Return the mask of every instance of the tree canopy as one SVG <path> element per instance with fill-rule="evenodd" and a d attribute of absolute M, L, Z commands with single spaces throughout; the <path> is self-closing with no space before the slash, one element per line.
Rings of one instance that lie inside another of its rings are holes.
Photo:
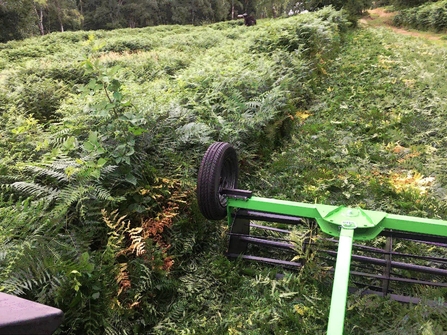
<path fill-rule="evenodd" d="M 147 27 L 148 26 L 174 24 L 190 24 L 197 25 L 214 22 L 236 19 L 238 14 L 246 13 L 255 15 L 259 18 L 274 17 L 298 13 L 300 10 L 320 8 L 327 5 L 332 5 L 337 9 L 344 7 L 349 10 L 361 11 L 370 6 L 371 0 L 351 0 L 347 2 L 328 0 L 321 1 L 313 0 L 300 1 L 290 0 L 0 0 L 0 42 L 24 38 L 35 35 L 44 35 L 56 31 L 77 30 L 88 30 Z"/>

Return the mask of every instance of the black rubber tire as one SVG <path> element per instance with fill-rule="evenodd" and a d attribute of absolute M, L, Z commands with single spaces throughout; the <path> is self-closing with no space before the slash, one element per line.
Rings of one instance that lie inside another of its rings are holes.
<path fill-rule="evenodd" d="M 197 191 L 197 195 L 199 208 L 204 217 L 211 220 L 220 220 L 225 218 L 227 214 L 227 199 L 219 193 L 223 189 L 237 189 L 237 184 L 239 171 L 237 154 L 235 150 L 229 143 L 223 142 L 214 142 L 207 150 L 202 160 L 198 174 Z"/>

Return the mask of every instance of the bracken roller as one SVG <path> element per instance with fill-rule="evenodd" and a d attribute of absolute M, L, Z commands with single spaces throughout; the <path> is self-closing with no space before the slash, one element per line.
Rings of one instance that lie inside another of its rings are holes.
<path fill-rule="evenodd" d="M 359 291 L 363 294 L 376 294 L 405 303 L 417 303 L 421 300 L 412 296 L 410 286 L 419 285 L 438 287 L 447 287 L 447 260 L 439 256 L 447 253 L 447 221 L 390 214 L 383 212 L 346 207 L 304 203 L 265 198 L 253 196 L 251 191 L 237 189 L 239 169 L 236 151 L 228 142 L 216 142 L 209 147 L 202 160 L 198 175 L 197 194 L 199 207 L 203 215 L 209 220 L 219 220 L 227 218 L 229 229 L 228 257 L 260 262 L 291 269 L 301 269 L 307 258 L 296 256 L 314 252 L 316 257 L 327 266 L 328 272 L 333 272 L 332 293 L 327 335 L 342 335 L 343 331 L 347 294 Z M 382 236 L 383 248 L 370 246 L 363 242 L 375 239 Z M 297 229 L 302 231 L 298 245 L 291 237 Z M 395 251 L 393 247 L 398 244 L 412 246 L 405 250 Z M 438 257 L 423 251 L 429 249 L 438 249 Z"/>

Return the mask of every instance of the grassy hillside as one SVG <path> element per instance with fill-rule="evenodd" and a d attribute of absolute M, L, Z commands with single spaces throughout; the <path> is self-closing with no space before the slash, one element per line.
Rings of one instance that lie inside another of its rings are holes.
<path fill-rule="evenodd" d="M 396 35 L 380 28 L 348 31 L 342 14 L 329 10 L 280 20 L 260 21 L 256 27 L 247 28 L 234 21 L 201 27 L 175 26 L 106 32 L 53 34 L 42 38 L 0 45 L 0 108 L 1 113 L 0 160 L 1 181 L 0 216 L 0 290 L 62 308 L 66 315 L 60 334 L 325 334 L 330 303 L 331 281 L 320 260 L 312 257 L 299 274 L 257 265 L 229 261 L 222 256 L 226 246 L 226 224 L 206 221 L 198 212 L 194 191 L 198 165 L 207 146 L 215 140 L 233 142 L 241 159 L 241 188 L 251 189 L 258 195 L 299 201 L 349 205 L 423 217 L 446 218 L 445 193 L 445 96 L 447 89 L 443 74 L 447 46 Z M 408 306 L 377 297 L 352 295 L 348 300 L 345 334 L 444 334 L 447 330 L 447 312 L 438 305 Z M 447 290 L 417 287 L 413 293 L 421 298 L 445 302 Z M 446 256 L 445 250 L 432 249 L 440 256 Z M 280 281 L 275 277 L 279 270 L 285 275 Z M 385 242 L 380 238 L 372 243 L 379 246 Z"/>

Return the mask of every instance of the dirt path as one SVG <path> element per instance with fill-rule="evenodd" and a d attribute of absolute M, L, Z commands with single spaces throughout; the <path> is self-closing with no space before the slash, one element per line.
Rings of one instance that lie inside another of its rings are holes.
<path fill-rule="evenodd" d="M 368 15 L 358 21 L 362 26 L 381 27 L 386 27 L 390 29 L 399 34 L 423 38 L 431 40 L 439 40 L 446 34 L 438 34 L 431 32 L 424 32 L 413 30 L 408 30 L 400 28 L 394 27 L 392 24 L 393 17 L 397 14 L 394 12 L 387 12 L 382 8 L 377 8 L 368 11 Z"/>

